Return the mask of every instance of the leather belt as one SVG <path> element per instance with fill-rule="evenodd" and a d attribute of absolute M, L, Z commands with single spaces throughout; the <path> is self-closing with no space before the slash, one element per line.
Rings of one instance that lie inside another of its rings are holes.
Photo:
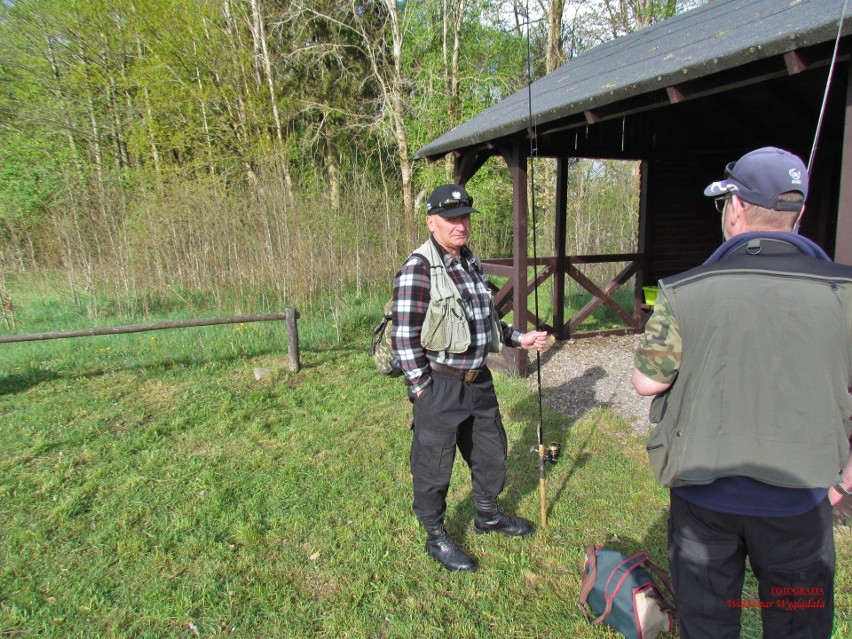
<path fill-rule="evenodd" d="M 452 367 L 436 362 L 430 361 L 431 369 L 436 372 L 447 375 L 459 380 L 467 382 L 474 382 L 487 368 L 465 370 Z"/>

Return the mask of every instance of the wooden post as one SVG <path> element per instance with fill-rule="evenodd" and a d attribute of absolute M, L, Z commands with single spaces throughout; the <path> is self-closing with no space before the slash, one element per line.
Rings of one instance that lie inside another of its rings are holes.
<path fill-rule="evenodd" d="M 527 139 L 517 138 L 512 145 L 510 169 L 513 181 L 513 254 L 514 259 L 513 270 L 514 287 L 513 304 L 513 326 L 523 333 L 527 331 L 528 321 L 528 251 L 528 154 L 522 143 Z M 513 372 L 520 376 L 527 376 L 528 357 L 526 351 L 517 348 L 514 354 Z"/>
<path fill-rule="evenodd" d="M 297 326 L 297 320 L 299 316 L 295 308 L 287 308 L 287 317 L 286 321 L 288 336 L 288 352 L 289 366 L 291 371 L 298 372 L 300 368 L 300 356 L 298 335 Z"/>
<path fill-rule="evenodd" d="M 848 64 L 846 102 L 843 141 L 841 149 L 841 173 L 838 202 L 837 223 L 834 260 L 838 263 L 852 265 L 852 75 L 852 61 Z"/>
<path fill-rule="evenodd" d="M 634 295 L 634 304 L 633 313 L 635 317 L 640 317 L 640 307 L 644 302 L 643 285 L 653 285 L 657 283 L 646 281 L 649 264 L 649 257 L 646 252 L 647 232 L 649 212 L 649 193 L 651 162 L 647 159 L 640 161 L 640 193 L 638 219 L 638 235 L 636 251 L 643 256 L 637 260 L 637 266 Z"/>
<path fill-rule="evenodd" d="M 556 252 L 556 257 L 553 286 L 553 323 L 554 331 L 556 339 L 567 339 L 568 335 L 565 329 L 564 313 L 566 260 L 567 226 L 568 159 L 563 155 L 557 159 L 556 204 L 555 238 Z"/>

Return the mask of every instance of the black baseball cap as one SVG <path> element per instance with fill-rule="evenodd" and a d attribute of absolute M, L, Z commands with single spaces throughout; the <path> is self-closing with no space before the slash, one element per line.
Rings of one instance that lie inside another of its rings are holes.
<path fill-rule="evenodd" d="M 445 218 L 452 218 L 479 211 L 473 208 L 473 199 L 462 186 L 454 184 L 447 184 L 438 187 L 432 192 L 426 203 L 427 215 L 437 214 Z"/>

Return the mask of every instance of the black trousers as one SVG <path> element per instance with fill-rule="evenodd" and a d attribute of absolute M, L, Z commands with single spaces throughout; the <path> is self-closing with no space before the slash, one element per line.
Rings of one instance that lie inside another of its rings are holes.
<path fill-rule="evenodd" d="M 760 607 L 764 639 L 827 639 L 831 636 L 834 610 L 833 589 L 835 558 L 831 506 L 827 499 L 806 513 L 792 517 L 755 517 L 730 514 L 707 510 L 671 494 L 669 529 L 669 559 L 683 639 L 735 639 L 739 637 L 741 612 L 744 607 Z M 758 599 L 742 599 L 746 556 L 758 581 Z"/>
<path fill-rule="evenodd" d="M 503 490 L 506 474 L 507 439 L 500 414 L 491 373 L 486 370 L 473 382 L 465 382 L 437 372 L 432 373 L 433 382 L 419 398 L 414 399 L 413 411 L 414 417 L 410 464 L 413 481 L 413 510 L 419 521 L 428 527 L 442 523 L 446 509 L 446 499 L 457 448 L 471 470 L 473 495 L 475 499 L 497 497 Z"/>

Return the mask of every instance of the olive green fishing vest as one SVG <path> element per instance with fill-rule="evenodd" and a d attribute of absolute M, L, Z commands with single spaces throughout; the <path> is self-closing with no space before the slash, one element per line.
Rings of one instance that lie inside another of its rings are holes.
<path fill-rule="evenodd" d="M 781 261 L 755 263 L 761 268 L 732 268 L 721 263 L 702 267 L 660 283 L 668 299 L 684 343 L 681 365 L 671 389 L 652 400 L 651 421 L 656 423 L 646 447 L 659 484 L 667 487 L 706 484 L 725 476 L 745 476 L 776 486 L 796 488 L 828 487 L 836 481 L 849 453 L 850 417 L 852 413 L 850 345 L 852 325 L 852 269 L 826 262 L 816 266 L 799 256 L 790 258 L 794 271 L 764 269 L 767 264 L 780 265 Z M 794 272 L 797 265 L 812 272 Z"/>
<path fill-rule="evenodd" d="M 471 334 L 462 296 L 447 271 L 443 256 L 430 238 L 414 252 L 425 257 L 430 266 L 430 299 L 421 332 L 420 341 L 424 349 L 437 352 L 442 359 L 447 353 L 464 353 L 471 345 Z M 490 300 L 491 341 L 488 352 L 500 352 L 502 348 L 502 329 L 493 300 Z M 477 261 L 475 271 L 480 268 Z M 478 273 L 472 277 L 478 278 Z"/>

